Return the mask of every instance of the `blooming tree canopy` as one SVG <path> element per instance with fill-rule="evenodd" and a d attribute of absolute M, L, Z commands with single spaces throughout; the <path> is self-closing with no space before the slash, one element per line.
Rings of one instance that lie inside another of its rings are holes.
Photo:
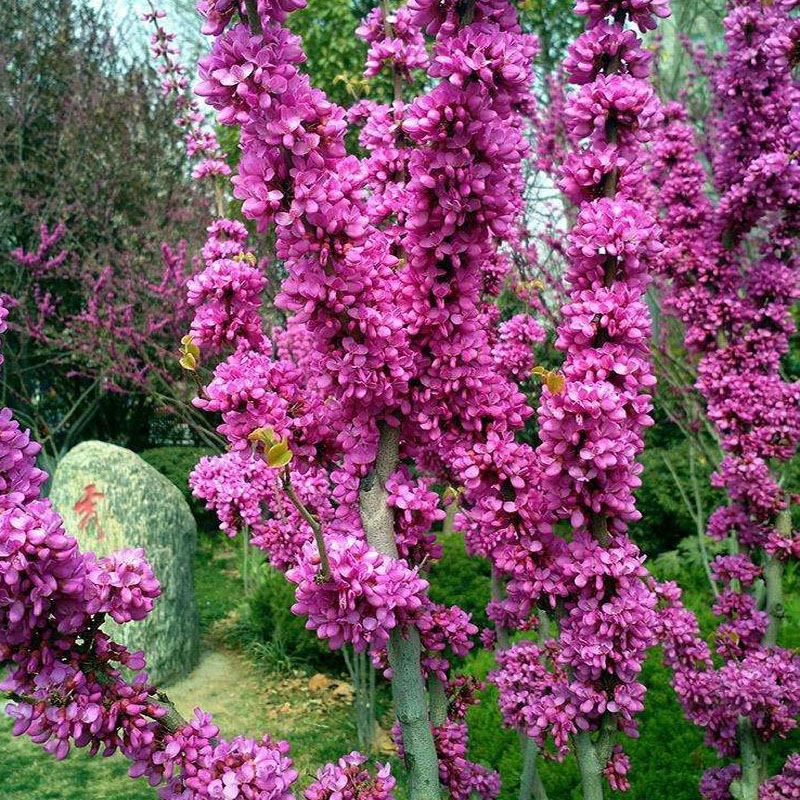
<path fill-rule="evenodd" d="M 523 168 L 541 110 L 533 89 L 538 40 L 523 30 L 509 0 L 411 0 L 397 9 L 382 1 L 355 32 L 369 44 L 365 77 L 391 73 L 394 99 L 340 107 L 310 83 L 302 43 L 284 24 L 304 0 L 199 0 L 211 51 L 200 60 L 196 93 L 214 111 L 217 124 L 237 128 L 240 154 L 230 183 L 246 224 L 229 213 L 223 186 L 231 171 L 196 102 L 185 97 L 186 76 L 159 10 L 146 15 L 167 91 L 174 94 L 197 179 L 218 183 L 200 270 L 186 284 L 193 320 L 181 343 L 181 364 L 197 383 L 196 408 L 213 415 L 227 451 L 199 462 L 190 483 L 232 537 L 242 530 L 295 587 L 294 612 L 332 648 L 367 652 L 392 685 L 397 724 L 393 731 L 412 800 L 497 798 L 500 776 L 468 758 L 467 711 L 479 686 L 452 671 L 480 634 L 467 612 L 430 599 L 431 566 L 443 556 L 434 528 L 449 511 L 470 552 L 491 564 L 494 594 L 480 643 L 496 652 L 495 683 L 505 724 L 518 732 L 527 763 L 520 798 L 546 798 L 535 759 L 577 756 L 584 800 L 629 787 L 626 737 L 635 737 L 646 698 L 640 675 L 647 650 L 661 643 L 687 715 L 732 764 L 705 777 L 702 792 L 713 800 L 787 797 L 797 782 L 796 757 L 778 777 L 764 772 L 763 743 L 794 728 L 798 699 L 798 658 L 777 646 L 781 563 L 798 552 L 774 464 L 792 457 L 798 440 L 798 387 L 780 378 L 797 283 L 798 117 L 795 2 L 736 0 L 727 20 L 730 54 L 717 75 L 718 106 L 717 202 L 704 195 L 705 175 L 682 107 L 663 103 L 650 81 L 652 55 L 643 39 L 669 12 L 667 0 L 577 0 L 586 29 L 570 47 L 562 67 L 570 89 L 557 107 L 564 139 L 557 179 L 567 205 L 565 301 L 554 337 L 562 365 L 536 365 L 535 347 L 548 337 L 537 304 L 504 320 L 496 300 L 526 239 Z M 35 466 L 36 447 L 5 410 L 0 416 L 0 484 L 10 487 L 0 505 L 0 656 L 16 730 L 61 758 L 74 746 L 124 754 L 165 798 L 291 798 L 297 776 L 285 741 L 224 738 L 201 708 L 186 721 L 146 677 L 143 653 L 129 654 L 99 629 L 106 614 L 119 623 L 142 618 L 157 600 L 158 586 L 141 550 L 100 558 L 80 552 L 39 490 L 45 476 Z M 726 453 L 716 477 L 733 501 L 711 519 L 712 535 L 736 534 L 739 550 L 713 561 L 713 575 L 726 587 L 719 598 L 718 666 L 675 585 L 655 582 L 632 538 L 645 429 L 652 425 L 651 317 L 645 295 L 655 278 L 686 325 L 687 344 L 701 352 L 698 386 Z M 355 751 L 321 768 L 305 797 L 392 797 L 396 778 Z M 262 307 L 266 283 L 260 235 L 269 233 L 286 276 L 275 299 L 286 324 L 268 329 Z M 524 429 L 536 420 L 539 442 L 527 443 Z M 357 132 L 358 154 L 348 152 L 348 132 Z M 763 576 L 766 601 L 750 589 Z M 529 376 L 541 378 L 541 391 L 531 394 Z"/>

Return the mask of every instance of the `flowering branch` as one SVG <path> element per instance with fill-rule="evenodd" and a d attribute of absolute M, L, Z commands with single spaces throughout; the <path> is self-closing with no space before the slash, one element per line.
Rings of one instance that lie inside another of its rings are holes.
<path fill-rule="evenodd" d="M 800 436 L 798 387 L 782 377 L 780 362 L 794 328 L 789 308 L 797 296 L 798 165 L 793 162 L 798 143 L 791 121 L 796 111 L 796 86 L 790 53 L 799 28 L 787 4 L 739 0 L 730 3 L 725 21 L 726 55 L 712 74 L 715 150 L 711 163 L 718 203 L 705 194 L 706 175 L 685 109 L 678 103 L 670 104 L 664 126 L 654 148 L 654 172 L 672 256 L 662 265 L 673 286 L 665 307 L 684 322 L 686 349 L 700 354 L 696 386 L 706 405 L 709 421 L 716 427 L 723 457 L 711 482 L 729 493 L 729 502 L 709 516 L 707 535 L 731 543 L 730 553 L 713 559 L 711 572 L 722 588 L 713 610 L 721 619 L 713 645 L 723 664 L 717 667 L 696 623 L 684 608 L 675 589 L 663 587 L 667 663 L 674 671 L 673 683 L 687 716 L 706 729 L 706 740 L 732 763 L 708 771 L 700 784 L 706 800 L 735 796 L 739 800 L 782 796 L 793 791 L 798 758 L 789 758 L 782 774 L 767 778 L 768 742 L 796 727 L 800 673 L 795 655 L 777 645 L 783 607 L 781 580 L 784 562 L 800 554 L 800 538 L 790 530 L 790 502 L 772 465 L 794 458 Z"/>
<path fill-rule="evenodd" d="M 152 719 L 158 722 L 161 727 L 165 729 L 168 733 L 176 733 L 190 724 L 180 713 L 174 704 L 164 692 L 160 691 L 155 691 L 150 694 L 157 701 L 159 708 L 158 713 L 147 715 Z"/>

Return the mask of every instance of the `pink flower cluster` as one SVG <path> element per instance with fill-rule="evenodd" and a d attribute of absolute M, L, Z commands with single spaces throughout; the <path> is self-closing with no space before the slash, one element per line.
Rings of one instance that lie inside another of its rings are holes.
<path fill-rule="evenodd" d="M 591 27 L 602 23 L 605 18 L 612 17 L 618 22 L 622 18 L 628 17 L 641 31 L 654 30 L 657 25 L 657 18 L 667 18 L 670 14 L 670 8 L 668 0 L 577 0 L 575 8 L 576 14 L 587 16 Z"/>
<path fill-rule="evenodd" d="M 14 735 L 25 734 L 58 758 L 65 758 L 72 744 L 110 755 L 118 750 L 130 757 L 154 744 L 158 719 L 164 712 L 149 696 L 152 690 L 144 674 L 138 674 L 130 682 L 121 676 L 122 666 L 137 672 L 145 666 L 142 653 L 130 654 L 97 630 L 106 613 L 121 622 L 142 618 L 151 608 L 159 588 L 140 551 L 128 551 L 97 561 L 92 554 L 80 554 L 75 540 L 65 534 L 61 520 L 47 501 L 29 498 L 25 502 L 0 511 L 0 660 L 9 667 L 1 686 L 19 699 L 5 709 L 15 720 Z"/>
<path fill-rule="evenodd" d="M 412 565 L 421 565 L 426 561 L 438 560 L 441 556 L 442 549 L 431 529 L 435 523 L 445 519 L 445 511 L 439 507 L 439 495 L 430 488 L 430 482 L 422 479 L 412 479 L 407 470 L 403 469 L 390 476 L 386 483 L 388 495 L 387 504 L 395 510 L 395 526 L 399 556 Z"/>
<path fill-rule="evenodd" d="M 732 796 L 730 790 L 732 782 L 741 776 L 741 767 L 737 764 L 731 764 L 724 767 L 712 768 L 706 771 L 700 781 L 700 791 L 704 800 L 731 800 Z"/>
<path fill-rule="evenodd" d="M 379 6 L 373 9 L 356 30 L 356 35 L 370 45 L 363 77 L 370 78 L 375 77 L 387 65 L 406 80 L 410 79 L 410 72 L 415 69 L 428 69 L 429 59 L 422 33 L 412 20 L 412 14 L 408 6 L 402 6 L 391 13 L 384 19 L 383 9 Z"/>
<path fill-rule="evenodd" d="M 440 782 L 453 800 L 467 800 L 476 796 L 482 800 L 495 800 L 500 793 L 500 778 L 498 774 L 477 763 L 466 759 L 468 740 L 467 724 L 462 721 L 448 721 L 443 725 L 434 729 L 434 740 L 439 761 Z"/>
<path fill-rule="evenodd" d="M 265 278 L 257 268 L 246 264 L 242 258 L 219 258 L 211 263 L 205 270 L 189 280 L 187 287 L 189 304 L 196 308 L 191 330 L 194 341 L 200 347 L 220 348 L 231 345 L 234 341 L 243 339 L 256 346 L 260 344 L 262 336 L 259 311 L 261 303 L 260 295 L 265 285 Z"/>
<path fill-rule="evenodd" d="M 317 631 L 318 638 L 327 640 L 331 649 L 338 649 L 348 642 L 361 652 L 366 649 L 379 650 L 384 648 L 393 629 L 414 623 L 424 605 L 428 583 L 407 566 L 405 561 L 389 558 L 372 549 L 363 539 L 343 535 L 327 539 L 326 550 L 330 565 L 330 576 L 322 573 L 320 557 L 315 544 L 310 543 L 305 546 L 298 565 L 289 569 L 285 576 L 296 585 L 296 602 L 292 607 L 292 613 L 309 617 L 305 627 Z"/>
<path fill-rule="evenodd" d="M 468 735 L 467 724 L 461 719 L 449 719 L 439 726 L 432 726 L 435 747 L 439 762 L 439 775 L 442 786 L 453 800 L 468 800 L 473 797 L 477 797 L 481 800 L 495 800 L 500 792 L 500 781 L 498 773 L 489 770 L 485 767 L 467 759 Z M 392 732 L 400 757 L 404 756 L 402 734 L 399 725 L 395 725 Z"/>
<path fill-rule="evenodd" d="M 130 775 L 146 777 L 164 799 L 254 797 L 291 800 L 291 785 L 296 779 L 285 742 L 274 744 L 265 736 L 260 743 L 240 736 L 228 742 L 217 738 L 218 730 L 199 709 L 193 722 L 176 730 L 164 724 L 167 711 L 144 672 L 143 653 L 130 653 L 99 630 L 106 615 L 119 623 L 143 619 L 152 608 L 160 588 L 140 549 L 122 550 L 99 559 L 93 553 L 81 553 L 48 501 L 37 498 L 43 474 L 34 467 L 35 452 L 26 434 L 4 440 L 14 452 L 2 462 L 2 481 L 14 489 L 0 505 L 0 662 L 6 667 L 0 687 L 13 698 L 4 710 L 14 719 L 13 735 L 25 735 L 59 759 L 65 758 L 73 745 L 108 757 L 119 751 L 132 762 Z M 6 317 L 4 303 L 0 301 L 0 334 Z M 14 423 L 4 408 L 0 418 Z M 29 475 L 23 487 L 18 475 Z"/>
<path fill-rule="evenodd" d="M 211 716 L 196 709 L 192 721 L 175 732 L 166 734 L 160 744 L 160 749 L 152 754 L 149 760 L 139 759 L 132 768 L 132 775 L 145 775 L 153 785 L 166 783 L 157 793 L 162 800 L 208 800 L 256 797 L 266 800 L 293 800 L 292 786 L 298 775 L 288 755 L 289 745 L 284 741 L 275 743 L 266 735 L 259 741 L 241 736 L 228 741 L 217 739 L 219 731 L 212 721 Z"/>
<path fill-rule="evenodd" d="M 190 474 L 189 483 L 194 495 L 206 502 L 206 508 L 215 512 L 220 522 L 220 529 L 231 537 L 235 536 L 243 526 L 256 527 L 262 518 L 261 502 L 278 478 L 275 471 L 270 469 L 262 458 L 247 451 L 234 450 L 219 456 L 207 456 L 202 458 Z"/>
<path fill-rule="evenodd" d="M 176 123 L 186 130 L 186 152 L 190 159 L 203 159 L 192 169 L 193 180 L 200 181 L 208 177 L 228 177 L 231 173 L 214 131 L 205 125 L 205 119 L 196 100 L 188 93 L 189 81 L 185 68 L 179 59 L 181 51 L 176 42 L 176 34 L 166 30 L 161 21 L 167 16 L 165 11 L 153 9 L 142 16 L 142 21 L 152 23 L 155 29 L 150 38 L 150 51 L 155 60 L 160 62 L 157 70 L 162 76 L 162 88 L 165 96 L 173 95 L 176 112 Z"/>
<path fill-rule="evenodd" d="M 795 753 L 789 756 L 780 773 L 764 782 L 760 788 L 759 800 L 784 800 L 800 794 L 800 754 Z"/>
<path fill-rule="evenodd" d="M 654 27 L 653 15 L 663 16 L 666 3 L 578 3 L 575 10 L 590 17 L 588 29 L 571 48 L 564 68 L 581 87 L 566 99 L 564 118 L 568 139 L 574 148 L 563 169 L 561 185 L 580 208 L 567 245 L 569 300 L 563 310 L 555 346 L 566 353 L 562 386 L 543 387 L 540 401 L 538 461 L 546 498 L 539 520 L 568 519 L 574 531 L 567 541 L 539 532 L 534 543 L 522 536 L 523 548 L 509 547 L 496 563 L 509 578 L 506 597 L 494 601 L 491 615 L 501 627 L 545 604 L 559 608 L 557 635 L 538 643 L 524 641 L 497 655 L 499 667 L 490 677 L 500 690 L 500 703 L 506 723 L 542 744 L 551 736 L 561 757 L 568 751 L 572 736 L 610 726 L 627 735 L 636 736 L 636 715 L 642 710 L 645 687 L 637 680 L 647 649 L 655 644 L 656 601 L 639 551 L 625 534 L 628 523 L 639 518 L 632 492 L 640 485 L 638 456 L 643 447 L 643 430 L 652 424 L 650 390 L 655 381 L 649 355 L 650 318 L 642 296 L 662 249 L 659 226 L 642 200 L 639 187 L 645 183 L 643 149 L 663 114 L 648 77 L 648 59 L 636 34 L 623 26 L 627 18 L 647 29 Z M 611 751 L 602 767 L 611 786 L 627 787 L 628 758 L 620 746 Z"/>
<path fill-rule="evenodd" d="M 461 22 L 459 0 L 409 0 L 408 7 L 414 14 L 414 23 L 429 34 L 434 35 L 440 40 L 453 36 Z M 473 22 L 490 22 L 498 24 L 502 29 L 518 33 L 519 27 L 514 7 L 504 0 L 476 0 L 471 9 Z"/>
<path fill-rule="evenodd" d="M 355 751 L 342 757 L 335 763 L 328 763 L 318 771 L 315 780 L 305 789 L 303 794 L 306 800 L 394 800 L 393 792 L 396 782 L 390 771 L 390 765 L 376 764 L 376 771 L 373 776 L 366 766 L 367 757 Z"/>
<path fill-rule="evenodd" d="M 498 339 L 492 349 L 492 356 L 498 368 L 510 377 L 520 382 L 526 380 L 530 375 L 535 364 L 534 345 L 543 343 L 546 337 L 546 331 L 543 326 L 532 317 L 527 314 L 519 314 L 500 324 Z"/>
<path fill-rule="evenodd" d="M 10 409 L 3 407 L 0 411 L 0 509 L 9 508 L 18 505 L 23 505 L 39 495 L 40 487 L 48 477 L 45 472 L 36 467 L 35 459 L 41 448 L 37 443 L 31 440 L 29 431 L 22 429 L 13 417 Z"/>
<path fill-rule="evenodd" d="M 602 22 L 589 30 L 572 44 L 562 66 L 571 82 L 582 85 L 592 83 L 598 74 L 608 72 L 613 64 L 615 73 L 630 74 L 633 78 L 648 79 L 650 70 L 651 53 L 641 48 L 641 42 L 635 32 Z"/>
<path fill-rule="evenodd" d="M 206 35 L 217 36 L 223 33 L 226 28 L 237 14 L 247 21 L 247 7 L 244 0 L 197 0 L 197 10 L 206 20 L 201 31 Z M 306 0 L 257 0 L 256 9 L 261 21 L 277 20 L 282 23 L 290 13 L 306 6 Z"/>
<path fill-rule="evenodd" d="M 134 620 L 142 620 L 149 614 L 160 591 L 159 583 L 145 560 L 145 553 L 141 547 L 117 551 L 101 559 L 94 559 L 87 555 L 87 575 L 89 582 L 89 589 L 87 593 L 87 613 L 92 614 L 104 613 L 120 624 Z"/>
<path fill-rule="evenodd" d="M 800 536 L 779 524 L 788 514 L 788 499 L 773 469 L 794 456 L 800 438 L 800 385 L 784 380 L 780 363 L 795 327 L 789 309 L 798 297 L 796 240 L 798 168 L 792 157 L 800 144 L 796 83 L 784 54 L 797 26 L 790 3 L 765 4 L 743 0 L 733 3 L 725 20 L 726 56 L 711 71 L 714 107 L 717 117 L 712 175 L 719 201 L 713 204 L 706 190 L 706 175 L 685 109 L 678 104 L 669 105 L 663 127 L 654 141 L 652 177 L 660 185 L 659 198 L 668 235 L 663 271 L 673 281 L 668 309 L 684 322 L 686 347 L 700 353 L 696 386 L 705 401 L 708 417 L 716 428 L 725 455 L 711 481 L 728 492 L 730 502 L 710 515 L 707 533 L 715 539 L 736 538 L 738 554 L 716 558 L 712 565 L 713 576 L 726 586 L 713 609 L 722 619 L 715 636 L 717 652 L 725 661 L 717 668 L 676 591 L 669 590 L 663 617 L 667 661 L 674 670 L 674 685 L 688 717 L 706 730 L 706 741 L 727 757 L 738 758 L 739 717 L 746 717 L 763 743 L 784 735 L 795 726 L 797 657 L 775 645 L 776 620 L 770 618 L 772 604 L 768 597 L 766 612 L 759 598 L 764 574 L 771 562 L 800 555 Z M 740 773 L 738 764 L 708 775 L 703 786 L 704 797 L 729 797 L 730 782 Z M 783 785 L 781 776 L 764 783 L 762 798 Z"/>
<path fill-rule="evenodd" d="M 295 439 L 302 436 L 302 424 L 297 413 L 302 402 L 300 387 L 301 374 L 291 362 L 273 360 L 271 352 L 252 348 L 246 341 L 237 343 L 237 350 L 215 368 L 213 379 L 206 388 L 204 396 L 196 399 L 193 404 L 206 411 L 220 413 L 223 421 L 218 427 L 219 432 L 224 435 L 233 449 L 248 451 L 251 447 L 250 434 L 258 428 L 270 427 L 276 438 L 284 439 L 289 438 L 294 446 Z"/>
<path fill-rule="evenodd" d="M 626 522 L 637 518 L 631 491 L 639 485 L 637 457 L 643 445 L 642 432 L 651 423 L 648 390 L 654 381 L 647 351 L 650 327 L 646 305 L 639 299 L 649 279 L 648 271 L 661 252 L 658 225 L 644 206 L 619 191 L 621 186 L 644 182 L 637 154 L 641 142 L 647 141 L 662 112 L 647 78 L 619 74 L 622 62 L 615 58 L 618 41 L 625 39 L 628 48 L 638 47 L 635 35 L 621 27 L 627 15 L 640 23 L 657 10 L 647 3 L 635 8 L 626 3 L 578 4 L 577 11 L 589 15 L 590 27 L 578 40 L 567 62 L 572 64 L 583 40 L 588 48 L 611 47 L 610 61 L 593 58 L 589 72 L 581 76 L 582 89 L 567 100 L 565 115 L 568 130 L 576 140 L 588 140 L 586 147 L 578 150 L 565 169 L 566 186 L 575 186 L 576 177 L 587 185 L 599 181 L 598 191 L 572 193 L 582 200 L 576 222 L 570 233 L 567 280 L 571 286 L 570 302 L 566 307 L 556 346 L 568 353 L 564 368 L 566 387 L 559 395 L 544 389 L 540 411 L 542 445 L 538 448 L 554 509 L 577 526 L 593 524 L 593 520 L 607 518 L 606 525 L 623 530 Z M 617 68 L 610 75 L 603 72 L 606 62 Z M 607 14 L 614 14 L 614 23 L 602 22 Z M 602 165 L 596 178 L 589 177 Z"/>
<path fill-rule="evenodd" d="M 9 408 L 0 408 L 0 511 L 17 506 L 21 506 L 38 497 L 40 488 L 47 478 L 47 474 L 36 467 L 35 459 L 40 450 L 39 444 L 31 440 L 29 431 L 20 428 L 19 424 L 15 421 Z M 7 330 L 8 307 L 6 297 L 0 294 L 0 336 Z M 0 338 L 0 368 L 3 363 L 2 342 Z"/>
<path fill-rule="evenodd" d="M 568 545 L 567 551 L 556 565 L 561 572 L 559 585 L 564 587 L 566 613 L 560 624 L 559 638 L 547 640 L 542 645 L 525 640 L 496 655 L 500 668 L 489 676 L 500 690 L 500 703 L 506 723 L 532 737 L 542 745 L 550 734 L 562 755 L 566 753 L 570 736 L 595 724 L 599 714 L 613 713 L 620 729 L 629 735 L 636 735 L 635 715 L 642 710 L 645 687 L 637 681 L 646 650 L 655 644 L 655 599 L 644 580 L 646 574 L 637 548 L 620 533 L 604 546 L 585 534 Z"/>
<path fill-rule="evenodd" d="M 785 736 L 797 726 L 797 716 L 800 709 L 798 694 L 800 687 L 800 657 L 775 647 L 772 651 L 757 650 L 740 661 L 731 659 L 718 670 L 708 669 L 696 673 L 676 672 L 674 685 L 688 718 L 706 729 L 706 742 L 717 749 L 721 755 L 735 757 L 739 754 L 738 732 L 740 717 L 748 718 L 762 741 Z"/>
<path fill-rule="evenodd" d="M 458 658 L 464 658 L 473 647 L 473 638 L 479 630 L 471 621 L 471 615 L 456 606 L 447 607 L 430 602 L 417 622 L 424 654 L 422 660 L 423 674 L 434 675 L 443 683 L 447 681 L 447 672 L 451 663 L 442 655 L 447 648 Z"/>
<path fill-rule="evenodd" d="M 233 450 L 220 456 L 202 458 L 189 477 L 189 483 L 195 496 L 205 501 L 208 509 L 215 512 L 220 522 L 220 529 L 232 537 L 246 530 L 251 543 L 266 553 L 272 566 L 284 572 L 298 562 L 305 544 L 313 539 L 313 531 L 294 504 L 290 502 L 281 486 L 277 471 L 270 468 L 261 456 L 251 451 Z M 305 506 L 325 525 L 334 524 L 335 511 L 330 499 L 331 485 L 328 475 L 317 467 L 310 466 L 304 471 L 290 470 L 289 479 L 295 492 Z"/>

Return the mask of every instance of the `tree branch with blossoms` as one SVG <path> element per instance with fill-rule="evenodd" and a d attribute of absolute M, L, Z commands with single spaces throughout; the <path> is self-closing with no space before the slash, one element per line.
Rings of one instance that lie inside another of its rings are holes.
<path fill-rule="evenodd" d="M 782 612 L 782 564 L 798 556 L 798 536 L 792 532 L 790 503 L 777 473 L 781 463 L 793 457 L 800 439 L 798 385 L 784 380 L 780 363 L 794 328 L 789 308 L 797 296 L 798 167 L 797 104 L 792 52 L 800 28 L 789 3 L 766 4 L 737 0 L 729 3 L 724 24 L 727 54 L 711 71 L 714 140 L 718 141 L 707 176 L 685 107 L 673 102 L 654 148 L 654 178 L 662 183 L 660 202 L 672 257 L 663 263 L 664 273 L 672 280 L 666 308 L 685 324 L 685 347 L 698 358 L 696 387 L 718 434 L 723 457 L 711 482 L 728 492 L 729 502 L 708 519 L 707 535 L 730 543 L 730 554 L 717 557 L 711 564 L 712 575 L 723 587 L 713 609 L 720 618 L 713 651 L 699 636 L 699 628 L 681 603 L 675 587 L 664 589 L 664 633 L 668 641 L 667 662 L 674 672 L 673 684 L 688 717 L 706 729 L 706 741 L 731 763 L 707 771 L 700 788 L 706 800 L 779 798 L 796 786 L 797 758 L 788 759 L 783 773 L 769 778 L 767 766 L 769 743 L 796 727 L 799 666 L 795 655 L 777 645 Z M 718 201 L 711 201 L 704 190 L 709 179 L 714 185 Z"/>

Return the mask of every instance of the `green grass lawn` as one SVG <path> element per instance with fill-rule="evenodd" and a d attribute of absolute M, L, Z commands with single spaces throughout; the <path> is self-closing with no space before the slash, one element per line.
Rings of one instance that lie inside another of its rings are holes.
<path fill-rule="evenodd" d="M 82 750 L 74 750 L 66 760 L 58 762 L 24 737 L 15 738 L 10 735 L 11 723 L 4 714 L 0 719 L 0 796 L 5 800 L 90 800 L 149 800 L 156 797 L 156 792 L 142 780 L 133 780 L 127 775 L 128 761 L 119 755 L 109 758 L 90 757 Z"/>

